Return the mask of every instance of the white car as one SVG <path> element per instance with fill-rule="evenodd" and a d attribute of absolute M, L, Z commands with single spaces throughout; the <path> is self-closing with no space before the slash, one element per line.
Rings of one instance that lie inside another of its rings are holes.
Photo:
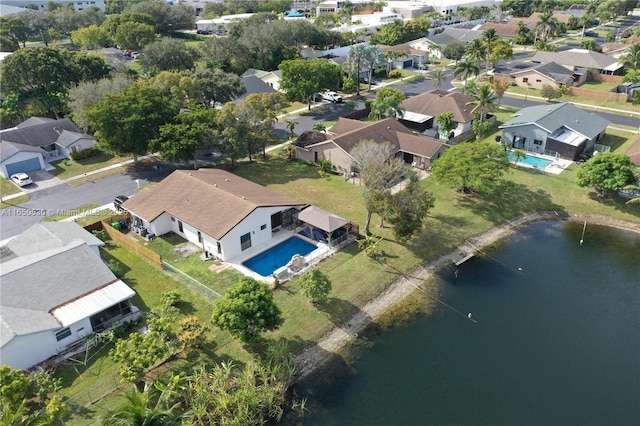
<path fill-rule="evenodd" d="M 328 91 L 330 92 L 326 92 L 323 94 L 323 98 L 328 101 L 336 103 L 340 103 L 343 102 L 343 99 L 337 92 L 333 91 Z"/>
<path fill-rule="evenodd" d="M 33 183 L 32 179 L 25 173 L 16 173 L 18 174 L 11 175 L 11 180 L 16 184 L 21 187 L 29 185 Z"/>

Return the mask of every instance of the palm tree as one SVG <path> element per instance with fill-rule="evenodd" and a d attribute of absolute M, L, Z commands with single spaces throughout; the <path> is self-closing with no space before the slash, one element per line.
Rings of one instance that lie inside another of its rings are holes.
<path fill-rule="evenodd" d="M 581 19 L 580 17 L 580 22 L 582 25 L 581 40 L 584 36 L 585 31 L 587 25 L 592 25 L 593 21 L 593 17 L 589 14 L 585 14 Z"/>
<path fill-rule="evenodd" d="M 481 128 L 485 116 L 487 112 L 495 110 L 495 103 L 494 103 L 497 98 L 493 90 L 490 85 L 485 84 L 478 87 L 474 94 L 474 100 L 465 105 L 474 107 L 471 111 L 472 114 L 480 113 L 480 126 Z"/>
<path fill-rule="evenodd" d="M 629 191 L 633 191 L 637 193 L 640 193 L 640 186 L 636 185 L 628 185 L 623 188 L 623 189 Z M 632 198 L 625 203 L 627 204 L 639 204 L 640 202 L 640 197 L 635 197 L 637 198 Z"/>
<path fill-rule="evenodd" d="M 436 123 L 438 126 L 438 132 L 441 138 L 448 138 L 449 133 L 454 130 L 457 126 L 457 124 L 454 120 L 453 112 L 444 112 L 436 118 Z"/>
<path fill-rule="evenodd" d="M 110 413 L 109 418 L 105 419 L 104 424 L 111 426 L 175 426 L 180 425 L 180 415 L 177 414 L 178 404 L 168 407 L 170 397 L 174 393 L 173 389 L 176 383 L 175 377 L 171 384 L 166 387 L 160 385 L 157 387 L 161 392 L 154 404 L 154 398 L 151 394 L 150 389 L 146 389 L 141 392 L 134 387 L 131 393 L 126 396 L 127 402 L 121 409 Z"/>
<path fill-rule="evenodd" d="M 326 132 L 327 128 L 325 123 L 322 122 L 318 122 L 314 124 L 313 129 L 314 131 L 319 132 Z"/>
<path fill-rule="evenodd" d="M 445 71 L 441 69 L 438 69 L 432 73 L 431 78 L 432 83 L 435 89 L 440 89 L 441 85 L 445 81 L 447 77 Z"/>
<path fill-rule="evenodd" d="M 362 68 L 365 58 L 367 47 L 365 44 L 359 44 L 351 47 L 348 53 L 347 57 L 347 61 L 352 70 L 355 74 L 356 90 L 356 95 L 360 95 L 360 71 Z"/>
<path fill-rule="evenodd" d="M 631 68 L 635 71 L 640 68 L 640 44 L 637 43 L 630 46 L 623 58 L 623 65 Z"/>
<path fill-rule="evenodd" d="M 580 42 L 580 48 L 585 49 L 592 51 L 599 51 L 600 49 L 595 39 L 586 39 Z"/>
<path fill-rule="evenodd" d="M 459 65 L 454 69 L 454 77 L 458 78 L 458 76 L 462 76 L 464 80 L 464 88 L 465 94 L 467 87 L 467 79 L 472 76 L 476 76 L 479 74 L 480 70 L 478 66 L 475 62 L 470 61 L 469 59 L 466 59 L 457 64 Z"/>
<path fill-rule="evenodd" d="M 493 42 L 499 38 L 495 28 L 489 28 L 483 32 L 482 37 L 483 42 L 486 44 L 486 70 L 488 73 L 489 65 L 489 59 L 491 55 L 491 47 Z"/>
<path fill-rule="evenodd" d="M 540 39 L 535 42 L 534 46 L 534 50 L 537 52 L 542 51 L 548 51 L 553 52 L 557 50 L 556 46 L 555 46 L 551 44 L 547 41 L 542 39 Z"/>
<path fill-rule="evenodd" d="M 546 41 L 550 35 L 554 32 L 558 25 L 558 22 L 549 11 L 548 13 L 543 14 L 540 19 L 536 25 L 536 29 L 538 33 L 542 36 L 541 38 Z"/>
<path fill-rule="evenodd" d="M 384 53 L 384 56 L 387 61 L 387 77 L 388 77 L 391 70 L 391 67 L 394 61 L 400 58 L 406 57 L 408 54 L 408 52 L 403 50 L 399 51 L 393 50 L 389 50 Z"/>
<path fill-rule="evenodd" d="M 481 39 L 475 39 L 466 46 L 465 52 L 467 59 L 477 64 L 479 64 L 481 60 L 485 57 L 485 49 Z"/>
<path fill-rule="evenodd" d="M 299 124 L 297 121 L 289 120 L 286 121 L 287 127 L 288 129 L 291 134 L 292 138 L 294 135 L 294 130 L 296 125 Z"/>

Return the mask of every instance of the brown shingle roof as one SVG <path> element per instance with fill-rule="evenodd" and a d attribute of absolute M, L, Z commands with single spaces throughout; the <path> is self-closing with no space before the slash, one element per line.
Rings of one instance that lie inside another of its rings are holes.
<path fill-rule="evenodd" d="M 478 30 L 482 31 L 486 30 L 490 28 L 495 28 L 497 35 L 502 36 L 511 37 L 515 37 L 518 33 L 518 28 L 517 24 L 506 23 L 492 22 L 486 22 L 479 27 Z"/>
<path fill-rule="evenodd" d="M 335 135 L 344 134 L 353 130 L 362 128 L 367 126 L 368 124 L 364 122 L 352 119 L 342 117 L 328 130 Z"/>
<path fill-rule="evenodd" d="M 403 43 L 398 45 L 392 46 L 381 45 L 380 47 L 383 52 L 392 51 L 404 51 L 414 55 L 422 56 L 428 53 L 427 51 L 419 49 L 414 48 L 407 43 Z"/>
<path fill-rule="evenodd" d="M 470 113 L 472 108 L 465 105 L 474 99 L 471 97 L 461 93 L 438 90 L 432 90 L 409 98 L 402 102 L 401 107 L 406 111 L 437 117 L 443 113 L 448 111 L 453 112 L 455 121 L 461 123 L 473 122 L 473 115 Z"/>
<path fill-rule="evenodd" d="M 429 158 L 443 146 L 441 142 L 431 138 L 414 135 L 412 131 L 394 118 L 389 118 L 369 124 L 363 122 L 364 126 L 353 129 L 347 132 L 334 137 L 333 142 L 346 152 L 350 153 L 353 148 L 362 140 L 373 140 L 380 143 L 389 142 L 399 151 L 407 152 L 417 154 Z"/>
<path fill-rule="evenodd" d="M 220 239 L 257 208 L 273 206 L 299 206 L 304 204 L 298 201 L 228 172 L 218 169 L 201 169 L 194 171 L 177 170 L 155 186 L 144 189 L 124 203 L 123 207 L 135 215 L 149 222 L 166 212 L 171 215 L 215 238 Z"/>

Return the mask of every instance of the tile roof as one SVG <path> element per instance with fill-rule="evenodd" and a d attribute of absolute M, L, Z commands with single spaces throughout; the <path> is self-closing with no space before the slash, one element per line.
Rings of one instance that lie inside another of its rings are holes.
<path fill-rule="evenodd" d="M 627 150 L 626 155 L 630 157 L 632 162 L 638 166 L 639 168 L 640 166 L 640 139 L 639 139 Z"/>
<path fill-rule="evenodd" d="M 461 93 L 438 90 L 433 90 L 409 98 L 402 102 L 401 107 L 406 111 L 437 117 L 443 113 L 449 111 L 454 113 L 454 120 L 460 123 L 466 123 L 474 121 L 471 112 L 472 107 L 468 107 L 466 104 L 474 100 L 472 97 L 465 95 Z"/>
<path fill-rule="evenodd" d="M 155 186 L 146 188 L 127 200 L 122 206 L 126 209 L 149 223 L 165 212 L 217 239 L 221 238 L 258 207 L 281 206 L 299 206 L 303 203 L 221 169 L 200 169 L 195 171 L 177 170 Z"/>
<path fill-rule="evenodd" d="M 564 127 L 581 134 L 593 140 L 597 135 L 607 128 L 611 122 L 593 112 L 589 112 L 582 110 L 567 102 L 549 105 L 541 105 L 525 108 L 514 114 L 515 118 L 498 127 L 503 129 L 522 126 L 522 125 L 535 124 L 550 133 Z"/>
<path fill-rule="evenodd" d="M 587 68 L 604 69 L 618 62 L 616 58 L 597 52 L 591 51 L 584 49 L 568 49 L 570 50 L 559 52 L 553 52 L 541 51 L 536 53 L 532 59 L 535 62 L 546 62 L 544 63 L 555 62 L 564 65 L 569 65 Z"/>
<path fill-rule="evenodd" d="M 490 28 L 495 28 L 497 35 L 501 36 L 512 37 L 517 36 L 518 32 L 518 28 L 517 24 L 497 22 L 486 22 L 477 29 L 480 31 L 484 31 Z"/>

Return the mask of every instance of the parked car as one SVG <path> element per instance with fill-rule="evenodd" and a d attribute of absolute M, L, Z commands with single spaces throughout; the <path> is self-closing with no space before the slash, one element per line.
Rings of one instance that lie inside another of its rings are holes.
<path fill-rule="evenodd" d="M 361 78 L 361 82 L 365 84 L 369 84 L 369 78 L 367 77 L 363 77 L 365 78 Z M 371 85 L 375 85 L 378 84 L 376 80 L 372 79 L 371 80 Z"/>
<path fill-rule="evenodd" d="M 16 184 L 21 187 L 23 187 L 29 185 L 33 183 L 33 180 L 25 173 L 19 173 L 11 175 L 11 180 Z"/>
<path fill-rule="evenodd" d="M 315 93 L 313 96 L 313 101 L 316 102 L 323 101 L 324 99 L 323 95 L 319 93 Z"/>
<path fill-rule="evenodd" d="M 115 210 L 118 212 L 122 212 L 125 210 L 120 206 L 129 199 L 127 198 L 129 197 L 122 195 L 120 195 L 115 198 L 113 203 L 114 205 Z"/>
<path fill-rule="evenodd" d="M 593 31 L 585 31 L 584 34 L 584 36 L 593 37 L 597 37 L 600 35 L 597 32 Z"/>
<path fill-rule="evenodd" d="M 336 103 L 340 103 L 343 102 L 343 98 L 337 92 L 333 91 L 328 91 L 330 92 L 326 92 L 323 94 L 323 98 L 328 101 Z"/>
<path fill-rule="evenodd" d="M 211 35 L 212 33 L 212 31 L 208 30 L 197 30 L 196 33 L 202 35 Z"/>

